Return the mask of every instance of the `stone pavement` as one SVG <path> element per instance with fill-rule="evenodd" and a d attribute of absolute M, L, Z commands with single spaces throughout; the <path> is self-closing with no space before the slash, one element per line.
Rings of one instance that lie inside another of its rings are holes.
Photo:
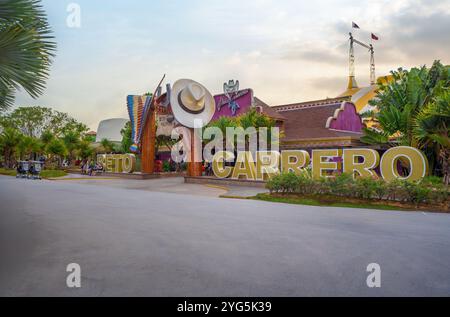
<path fill-rule="evenodd" d="M 128 189 L 142 190 L 158 192 L 185 194 L 200 196 L 219 197 L 244 198 L 252 197 L 267 190 L 260 188 L 233 186 L 206 185 L 202 184 L 185 184 L 183 177 L 176 177 L 156 179 L 142 180 L 125 179 L 110 177 L 90 177 L 85 175 L 75 174 L 70 174 L 64 177 L 52 180 L 52 181 L 78 183 L 87 185 L 100 186 Z"/>

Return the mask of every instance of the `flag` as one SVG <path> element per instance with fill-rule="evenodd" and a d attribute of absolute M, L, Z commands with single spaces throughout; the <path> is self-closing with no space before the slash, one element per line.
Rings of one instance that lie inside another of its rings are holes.
<path fill-rule="evenodd" d="M 359 29 L 361 28 L 354 22 L 352 22 L 352 28 Z"/>
<path fill-rule="evenodd" d="M 372 33 L 371 36 L 371 37 L 373 40 L 377 40 L 378 42 L 379 38 L 379 37 Z"/>

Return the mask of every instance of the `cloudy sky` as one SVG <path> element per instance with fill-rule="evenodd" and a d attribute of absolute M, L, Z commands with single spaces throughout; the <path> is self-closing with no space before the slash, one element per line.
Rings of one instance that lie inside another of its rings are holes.
<path fill-rule="evenodd" d="M 82 0 L 76 1 L 43 0 L 58 44 L 58 49 L 45 94 L 35 101 L 23 93 L 17 93 L 16 106 L 41 105 L 67 112 L 95 130 L 99 121 L 106 118 L 127 117 L 125 95 L 152 91 L 164 73 L 171 83 L 180 78 L 191 78 L 203 83 L 214 93 L 221 93 L 223 82 L 239 78 L 242 88 L 253 88 L 257 96 L 271 105 L 297 102 L 336 96 L 345 90 L 348 73 L 348 35 L 353 20 L 362 28 L 355 33 L 358 39 L 368 42 L 372 31 L 381 38 L 376 44 L 377 75 L 383 75 L 394 69 L 432 63 L 435 58 L 450 65 L 450 0 L 357 0 L 320 0 L 310 1 L 288 0 Z M 359 85 L 367 85 L 369 80 L 369 54 L 365 49 L 356 48 L 356 74 Z M 68 6 L 75 2 L 81 9 L 81 28 L 68 27 Z"/>

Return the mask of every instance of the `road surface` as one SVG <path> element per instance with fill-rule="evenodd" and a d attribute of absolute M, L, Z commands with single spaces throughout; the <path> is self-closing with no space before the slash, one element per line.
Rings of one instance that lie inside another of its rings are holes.
<path fill-rule="evenodd" d="M 32 181 L 0 176 L 0 296 L 315 296 L 413 296 L 450 296 L 450 215 L 442 214 L 314 207 L 212 197 L 208 191 L 203 195 L 157 192 L 113 186 L 93 186 L 67 181 Z M 81 266 L 81 289 L 71 289 L 66 286 L 66 266 L 75 262 Z M 371 262 L 381 266 L 381 288 L 369 288 L 365 282 L 369 273 L 365 270 Z"/>

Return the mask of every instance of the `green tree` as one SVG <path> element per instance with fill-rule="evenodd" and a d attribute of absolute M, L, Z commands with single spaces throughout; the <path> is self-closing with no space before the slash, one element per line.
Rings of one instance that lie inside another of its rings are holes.
<path fill-rule="evenodd" d="M 121 144 L 121 148 L 122 152 L 127 153 L 130 151 L 130 147 L 131 147 L 133 143 L 132 138 L 132 132 L 131 121 L 127 122 L 123 129 L 121 131 L 122 139 Z"/>
<path fill-rule="evenodd" d="M 77 152 L 79 157 L 84 160 L 90 158 L 94 155 L 94 150 L 90 142 L 85 140 L 84 140 L 82 141 L 81 141 L 78 147 Z"/>
<path fill-rule="evenodd" d="M 13 164 L 13 159 L 15 154 L 17 150 L 17 147 L 21 139 L 22 135 L 18 130 L 10 127 L 4 128 L 0 136 L 0 140 L 2 151 L 3 149 L 4 164 L 6 168 L 11 168 Z"/>
<path fill-rule="evenodd" d="M 19 144 L 18 142 L 17 147 L 17 151 L 19 155 L 19 159 L 22 160 L 26 158 L 29 159 L 34 159 L 35 155 L 33 154 L 38 154 L 42 153 L 43 147 L 43 143 L 38 139 L 24 135 L 20 138 Z"/>
<path fill-rule="evenodd" d="M 440 161 L 444 178 L 444 182 L 447 186 L 450 181 L 450 137 L 449 133 L 450 119 L 450 91 L 445 91 L 432 102 L 426 105 L 416 117 L 413 123 L 414 127 L 413 133 L 418 142 L 419 148 L 434 152 Z"/>
<path fill-rule="evenodd" d="M 43 143 L 44 147 L 47 147 L 50 142 L 54 139 L 54 136 L 50 131 L 46 130 L 48 131 L 43 131 L 40 138 L 41 142 Z"/>
<path fill-rule="evenodd" d="M 51 158 L 56 158 L 58 162 L 58 167 L 61 167 L 62 163 L 62 160 L 65 155 L 67 155 L 67 150 L 62 140 L 55 138 L 48 144 L 47 149 L 47 153 L 51 155 L 53 157 Z"/>
<path fill-rule="evenodd" d="M 435 61 L 430 69 L 424 66 L 420 68 L 413 68 L 409 71 L 402 69 L 392 72 L 394 81 L 380 85 L 377 96 L 369 103 L 376 108 L 373 115 L 380 125 L 376 128 L 365 129 L 365 135 L 360 139 L 367 144 L 380 144 L 388 147 L 398 145 L 421 147 L 428 158 L 432 170 L 437 174 L 440 169 L 439 154 L 446 143 L 439 142 L 432 144 L 429 137 L 436 133 L 428 133 L 425 141 L 423 129 L 418 128 L 418 121 L 432 104 L 441 99 L 441 107 L 433 109 L 443 111 L 448 106 L 448 99 L 442 99 L 443 94 L 450 88 L 450 67 L 442 65 L 439 61 Z M 442 135 L 442 131 L 437 134 Z"/>
<path fill-rule="evenodd" d="M 76 131 L 72 130 L 68 130 L 62 138 L 62 140 L 67 150 L 68 156 L 71 162 L 74 158 L 75 160 L 76 152 L 80 144 L 81 140 L 80 134 Z"/>
<path fill-rule="evenodd" d="M 233 128 L 239 127 L 236 118 L 232 117 L 227 117 L 223 116 L 218 119 L 209 123 L 210 124 L 206 127 L 212 127 L 217 128 L 222 132 L 223 138 L 223 149 L 226 149 L 226 130 L 228 127 Z M 204 140 L 207 141 L 209 140 Z"/>
<path fill-rule="evenodd" d="M 7 109 L 13 105 L 15 90 L 21 86 L 31 97 L 35 98 L 42 94 L 45 87 L 45 83 L 48 78 L 50 66 L 56 50 L 56 44 L 52 41 L 53 37 L 46 15 L 39 0 L 4 0 L 0 2 L 0 111 Z"/>
<path fill-rule="evenodd" d="M 108 140 L 109 139 L 103 138 L 100 143 L 103 151 L 106 153 L 112 153 L 114 150 L 115 146 L 113 142 Z"/>
<path fill-rule="evenodd" d="M 33 137 L 40 137 L 43 132 L 47 131 L 51 133 L 56 137 L 61 137 L 68 133 L 73 132 L 83 135 L 88 130 L 87 126 L 71 117 L 66 113 L 60 112 L 46 107 L 34 106 L 32 107 L 20 107 L 8 114 L 4 116 L 1 122 L 2 126 L 11 126 L 21 131 L 26 135 Z"/>

